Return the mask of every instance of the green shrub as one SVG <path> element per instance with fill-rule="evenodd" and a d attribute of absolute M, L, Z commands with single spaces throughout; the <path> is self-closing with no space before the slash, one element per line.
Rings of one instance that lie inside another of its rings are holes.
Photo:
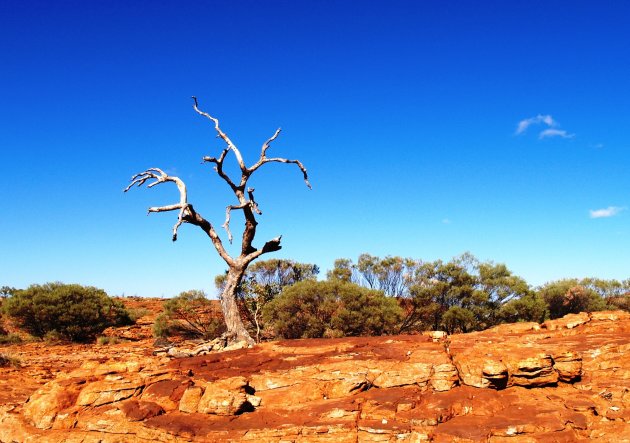
<path fill-rule="evenodd" d="M 102 290 L 92 287 L 86 287 L 76 284 L 49 283 L 42 285 L 33 285 L 24 290 L 18 290 L 3 302 L 4 311 L 15 320 L 18 325 L 36 337 L 43 338 L 52 336 L 73 341 L 83 342 L 91 340 L 106 328 L 110 326 L 118 326 L 132 323 L 128 313 L 121 303 L 112 299 Z"/>
<path fill-rule="evenodd" d="M 630 312 L 630 294 L 625 294 L 615 297 L 610 297 L 606 300 L 610 309 L 616 310 L 619 309 L 624 310 Z"/>
<path fill-rule="evenodd" d="M 153 327 L 154 337 L 166 337 L 176 335 L 188 337 L 199 337 L 208 340 L 219 336 L 227 330 L 222 315 L 211 300 L 207 299 L 206 294 L 202 291 L 196 290 L 184 291 L 176 297 L 167 301 L 164 305 L 164 312 L 156 320 Z"/>
<path fill-rule="evenodd" d="M 0 345 L 5 344 L 18 344 L 23 342 L 22 338 L 17 334 L 11 333 L 9 334 L 0 334 Z"/>
<path fill-rule="evenodd" d="M 550 318 L 553 319 L 558 318 L 570 313 L 589 312 L 603 310 L 607 309 L 606 301 L 593 289 L 586 286 L 576 279 L 566 279 L 548 283 L 539 289 L 539 294 L 546 302 Z"/>
<path fill-rule="evenodd" d="M 119 338 L 114 336 L 101 336 L 97 338 L 97 344 L 100 345 L 114 345 L 122 342 L 124 341 Z"/>
<path fill-rule="evenodd" d="M 442 323 L 446 331 L 450 334 L 461 332 L 465 333 L 473 329 L 477 321 L 475 315 L 471 310 L 457 306 L 452 306 L 446 311 L 442 317 Z"/>
<path fill-rule="evenodd" d="M 395 299 L 386 297 L 381 291 L 367 289 L 354 284 L 337 279 L 323 282 L 306 280 L 284 288 L 281 294 L 264 307 L 264 320 L 273 325 L 276 334 L 285 338 L 301 338 L 379 335 L 392 332 L 400 318 L 401 311 Z"/>
<path fill-rule="evenodd" d="M 128 309 L 129 316 L 132 322 L 134 322 L 134 323 L 139 319 L 149 314 L 150 312 L 148 309 L 144 308 L 131 308 L 133 309 Z"/>
<path fill-rule="evenodd" d="M 542 296 L 536 293 L 530 293 L 522 297 L 513 299 L 504 304 L 499 308 L 498 317 L 503 323 L 513 323 L 521 321 L 542 323 L 546 319 L 547 313 L 547 306 Z"/>

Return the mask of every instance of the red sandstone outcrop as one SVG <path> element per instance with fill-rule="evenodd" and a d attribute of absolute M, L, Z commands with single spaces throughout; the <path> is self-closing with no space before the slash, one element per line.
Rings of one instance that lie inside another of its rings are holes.
<path fill-rule="evenodd" d="M 434 334 L 408 336 L 283 341 L 266 343 L 253 348 L 175 359 L 151 355 L 150 349 L 136 350 L 149 341 L 135 343 L 136 353 L 127 355 L 128 344 L 86 350 L 81 365 L 68 365 L 40 387 L 32 385 L 26 404 L 24 394 L 5 399 L 0 409 L 0 442 L 181 442 L 185 441 L 326 442 L 536 442 L 567 441 L 630 442 L 630 315 L 621 311 L 573 315 L 541 324 L 527 323 L 504 325 L 482 332 L 449 336 Z"/>

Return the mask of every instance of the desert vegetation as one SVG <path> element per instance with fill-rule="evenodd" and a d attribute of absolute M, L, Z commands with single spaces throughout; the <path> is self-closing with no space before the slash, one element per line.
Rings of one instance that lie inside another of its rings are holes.
<path fill-rule="evenodd" d="M 331 337 L 401 333 L 415 333 L 426 330 L 444 330 L 450 333 L 482 330 L 502 323 L 524 321 L 540 322 L 561 317 L 568 313 L 587 312 L 609 309 L 628 309 L 630 280 L 623 281 L 595 279 L 562 279 L 534 288 L 522 278 L 513 274 L 506 265 L 480 261 L 471 254 L 466 253 L 447 261 L 426 261 L 395 256 L 379 257 L 361 253 L 356 262 L 346 258 L 336 260 L 325 281 L 317 281 L 318 265 L 278 259 L 259 261 L 248 268 L 236 292 L 240 315 L 248 332 L 258 341 L 278 337 L 286 338 Z M 200 312 L 200 306 L 207 302 L 201 296 L 192 301 L 181 296 L 166 304 L 179 307 L 179 327 L 169 330 L 162 322 L 168 317 L 174 319 L 172 307 L 167 307 L 167 313 L 155 324 L 160 336 L 187 330 L 207 338 L 219 333 L 220 329 L 213 323 L 211 335 L 206 332 L 209 325 L 201 326 L 181 312 Z M 215 278 L 217 289 L 222 294 L 229 271 Z M 216 315 L 206 316 L 216 322 Z"/>
<path fill-rule="evenodd" d="M 156 337 L 167 337 L 175 335 L 192 338 L 212 339 L 224 333 L 226 329 L 221 313 L 203 291 L 195 290 L 189 290 L 181 293 L 177 296 L 165 302 L 164 307 L 164 312 L 156 319 L 153 330 Z"/>
<path fill-rule="evenodd" d="M 382 291 L 362 287 L 353 283 L 336 280 L 326 281 L 303 281 L 287 287 L 273 300 L 265 306 L 264 315 L 267 322 L 279 337 L 290 338 L 336 337 L 370 335 L 380 335 L 394 332 L 401 316 L 401 310 L 394 298 L 386 297 Z"/>
<path fill-rule="evenodd" d="M 37 338 L 63 339 L 72 341 L 83 342 L 92 340 L 107 327 L 131 324 L 132 320 L 128 312 L 122 304 L 108 296 L 104 291 L 93 287 L 87 287 L 75 284 L 49 283 L 41 285 L 35 284 L 23 290 L 16 290 L 2 302 L 2 311 L 22 329 Z"/>
<path fill-rule="evenodd" d="M 480 261 L 468 252 L 447 261 L 427 261 L 391 256 L 382 258 L 366 254 L 360 255 L 356 263 L 350 259 L 338 259 L 323 281 L 317 281 L 318 265 L 297 262 L 292 260 L 274 259 L 257 262 L 248 269 L 237 292 L 239 311 L 249 333 L 258 341 L 275 338 L 305 338 L 416 333 L 428 330 L 443 330 L 450 333 L 478 331 L 503 323 L 524 322 L 541 322 L 574 313 L 614 309 L 629 310 L 630 280 L 576 279 L 562 279 L 534 288 L 522 278 L 513 274 L 506 265 Z M 158 320 L 155 329 L 158 336 L 185 335 L 211 338 L 221 333 L 218 312 L 212 310 L 212 302 L 200 291 L 189 291 L 167 302 L 164 313 Z M 221 274 L 214 279 L 220 294 L 227 274 Z"/>
<path fill-rule="evenodd" d="M 630 279 L 622 281 L 591 278 L 555 280 L 534 288 L 503 264 L 480 261 L 468 252 L 447 261 L 429 261 L 393 256 L 379 257 L 362 253 L 356 261 L 345 258 L 336 260 L 325 279 L 319 279 L 318 265 L 285 259 L 273 259 L 255 262 L 246 270 L 235 294 L 240 318 L 249 335 L 257 342 L 278 338 L 312 338 L 420 333 L 427 330 L 443 330 L 449 333 L 478 331 L 500 324 L 526 321 L 541 322 L 573 313 L 620 309 L 630 311 Z M 8 287 L 1 301 L 0 315 L 36 338 L 57 339 L 84 342 L 94 340 L 106 327 L 132 324 L 136 319 L 147 314 L 147 309 L 128 309 L 98 288 L 49 283 L 20 290 Z M 153 336 L 191 338 L 209 340 L 225 334 L 227 327 L 218 303 L 201 290 L 189 290 L 163 302 L 163 310 L 153 324 Z M 24 337 L 3 327 L 0 321 L 0 345 L 20 343 Z M 219 295 L 223 293 L 229 271 L 214 278 Z M 112 344 L 111 339 L 99 337 L 99 344 Z"/>

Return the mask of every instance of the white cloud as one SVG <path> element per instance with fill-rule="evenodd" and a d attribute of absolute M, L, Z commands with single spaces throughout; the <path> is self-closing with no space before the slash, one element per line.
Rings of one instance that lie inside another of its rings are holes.
<path fill-rule="evenodd" d="M 565 130 L 557 129 L 553 128 L 549 128 L 544 130 L 539 133 L 539 139 L 541 139 L 555 137 L 567 138 L 567 139 L 575 137 L 575 134 L 569 133 Z"/>
<path fill-rule="evenodd" d="M 619 213 L 627 208 L 623 207 L 609 206 L 609 207 L 601 209 L 593 210 L 589 210 L 590 218 L 603 218 L 612 217 L 619 214 Z"/>
<path fill-rule="evenodd" d="M 451 224 L 451 220 L 447 218 L 443 218 L 445 219 L 442 219 L 442 223 L 445 224 Z"/>
<path fill-rule="evenodd" d="M 530 118 L 521 120 L 517 126 L 516 133 L 517 135 L 522 134 L 532 125 L 537 124 L 545 124 L 550 127 L 558 126 L 556 122 L 551 115 L 546 115 L 538 114 L 537 116 Z"/>

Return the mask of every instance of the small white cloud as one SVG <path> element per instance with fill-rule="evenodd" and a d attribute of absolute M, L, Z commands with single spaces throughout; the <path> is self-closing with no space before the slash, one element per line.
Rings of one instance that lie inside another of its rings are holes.
<path fill-rule="evenodd" d="M 605 218 L 612 217 L 619 214 L 619 213 L 627 208 L 623 207 L 609 206 L 609 207 L 601 209 L 593 210 L 589 210 L 590 218 Z"/>
<path fill-rule="evenodd" d="M 442 219 L 442 223 L 445 224 L 451 224 L 451 220 L 447 218 L 443 218 L 445 219 Z"/>
<path fill-rule="evenodd" d="M 522 134 L 532 125 L 537 124 L 541 124 L 541 123 L 545 124 L 550 127 L 558 126 L 556 122 L 551 115 L 544 115 L 540 114 L 536 116 L 531 118 L 521 120 L 517 126 L 516 133 L 517 135 Z"/>
<path fill-rule="evenodd" d="M 591 146 L 594 148 L 597 149 L 602 149 L 604 148 L 604 144 L 602 143 L 597 143 Z"/>
<path fill-rule="evenodd" d="M 539 133 L 539 139 L 549 138 L 554 137 L 558 137 L 565 138 L 569 139 L 575 137 L 575 134 L 569 133 L 565 130 L 557 129 L 553 128 L 549 128 L 544 130 Z"/>

